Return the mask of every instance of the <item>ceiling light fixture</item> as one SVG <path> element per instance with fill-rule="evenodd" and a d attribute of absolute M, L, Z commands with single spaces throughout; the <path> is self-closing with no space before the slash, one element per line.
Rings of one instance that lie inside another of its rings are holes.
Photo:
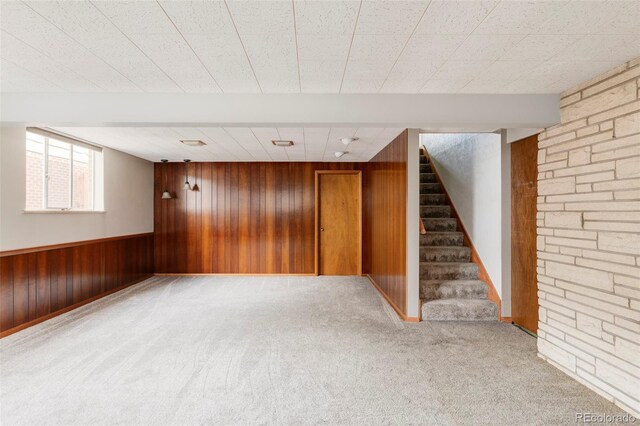
<path fill-rule="evenodd" d="M 339 152 L 334 152 L 335 157 L 338 158 L 339 158 L 348 153 L 348 152 L 344 151 L 346 152 L 337 151 Z"/>
<path fill-rule="evenodd" d="M 345 145 L 345 146 L 350 144 L 350 143 L 358 140 L 360 138 L 354 137 L 344 137 L 339 140 Z"/>
<path fill-rule="evenodd" d="M 289 140 L 272 140 L 272 144 L 279 147 L 289 147 L 294 145 L 293 141 Z"/>
<path fill-rule="evenodd" d="M 184 190 L 190 190 L 192 189 L 188 179 L 188 163 L 192 160 L 186 159 L 184 160 L 185 166 L 185 183 L 183 187 Z"/>
<path fill-rule="evenodd" d="M 165 183 L 165 189 L 162 194 L 161 199 L 171 199 L 172 197 L 170 193 L 167 188 L 167 181 L 165 167 L 166 169 L 166 163 L 169 161 L 166 159 L 161 159 L 161 162 L 165 165 L 162 169 L 164 177 Z"/>
<path fill-rule="evenodd" d="M 207 144 L 206 143 L 200 140 L 181 140 L 179 141 L 185 145 L 193 147 L 203 146 Z"/>

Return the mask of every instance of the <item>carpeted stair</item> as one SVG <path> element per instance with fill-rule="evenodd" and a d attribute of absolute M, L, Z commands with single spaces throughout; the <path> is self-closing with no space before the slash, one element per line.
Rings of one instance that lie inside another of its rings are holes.
<path fill-rule="evenodd" d="M 471 249 L 464 245 L 463 233 L 458 231 L 457 219 L 451 217 L 451 208 L 440 184 L 437 180 L 426 157 L 421 152 L 420 161 L 420 213 L 427 233 L 420 236 L 420 295 L 422 302 L 422 320 L 497 321 L 497 305 L 487 299 L 487 284 L 478 279 L 478 266 L 471 262 Z"/>

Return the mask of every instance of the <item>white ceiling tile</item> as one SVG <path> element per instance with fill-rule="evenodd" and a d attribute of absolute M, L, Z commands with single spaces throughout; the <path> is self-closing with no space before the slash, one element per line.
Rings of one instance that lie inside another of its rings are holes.
<path fill-rule="evenodd" d="M 600 26 L 593 31 L 593 33 L 619 34 L 636 35 L 640 34 L 640 3 L 636 0 L 632 0 L 623 2 L 629 5 L 622 13 L 605 24 Z"/>
<path fill-rule="evenodd" d="M 426 82 L 424 86 L 420 89 L 420 93 L 434 93 L 438 94 L 453 93 L 459 92 L 460 89 L 468 84 L 471 79 L 469 78 L 467 79 L 431 79 Z"/>
<path fill-rule="evenodd" d="M 303 93 L 338 93 L 345 66 L 345 61 L 300 61 L 300 68 L 301 88 Z"/>
<path fill-rule="evenodd" d="M 559 93 L 556 91 L 554 91 L 548 81 L 549 80 L 530 80 L 526 78 L 522 78 L 505 84 L 505 93 L 522 93 L 524 94 L 529 93 L 533 94 L 540 93 L 538 94 L 551 93 Z"/>
<path fill-rule="evenodd" d="M 92 0 L 91 3 L 95 6 L 122 31 L 126 34 L 172 34 L 176 32 L 175 28 L 162 8 L 156 1 L 124 0 Z"/>
<path fill-rule="evenodd" d="M 115 69 L 96 56 L 79 43 L 39 14 L 26 4 L 21 2 L 12 2 L 3 5 L 2 22 L 2 29 L 37 50 L 43 55 L 50 57 L 56 63 L 64 62 L 68 68 L 73 69 L 76 75 L 81 75 L 106 91 L 115 91 L 132 92 L 141 91 L 138 87 Z"/>
<path fill-rule="evenodd" d="M 180 88 L 141 51 L 96 8 L 88 2 L 58 2 L 32 1 L 27 4 L 38 13 L 46 17 L 50 22 L 102 60 L 107 63 L 142 90 L 153 92 L 167 92 L 180 91 Z M 90 76 L 94 80 L 98 80 L 100 76 Z"/>
<path fill-rule="evenodd" d="M 413 94 L 417 93 L 424 83 L 425 79 L 415 79 L 397 78 L 389 77 L 384 83 L 380 89 L 380 93 L 398 93 Z"/>
<path fill-rule="evenodd" d="M 428 0 L 416 1 L 387 1 L 375 0 L 373 1 L 364 1 L 362 4 L 356 28 L 356 34 L 381 34 L 388 35 L 411 34 L 418 23 L 429 2 Z"/>
<path fill-rule="evenodd" d="M 370 127 L 361 127 L 363 128 L 358 128 L 354 135 L 356 137 L 360 138 L 361 140 L 366 139 L 374 139 L 378 137 L 385 129 L 384 128 Z"/>
<path fill-rule="evenodd" d="M 262 144 L 258 140 L 250 128 L 234 127 L 225 127 L 224 130 L 245 150 L 256 160 L 263 161 L 268 159 L 271 160 Z"/>
<path fill-rule="evenodd" d="M 212 0 L 183 1 L 169 0 L 162 0 L 159 3 L 174 24 L 175 24 L 182 34 L 196 34 L 201 35 L 208 34 L 236 34 L 234 26 L 224 1 Z"/>
<path fill-rule="evenodd" d="M 524 75 L 527 75 L 528 71 L 539 65 L 542 61 L 521 60 L 515 61 L 505 61 L 499 60 L 490 65 L 477 74 L 476 78 L 480 80 L 485 80 L 498 81 L 503 80 L 505 83 L 518 78 Z"/>
<path fill-rule="evenodd" d="M 481 61 L 485 60 L 492 61 L 501 57 L 514 45 L 523 39 L 525 36 L 517 35 L 499 35 L 471 34 L 450 57 L 451 60 L 460 60 L 469 61 L 476 60 Z"/>
<path fill-rule="evenodd" d="M 416 30 L 416 34 L 437 34 L 441 35 L 452 34 L 466 35 L 471 33 L 491 11 L 499 2 L 497 1 L 471 1 L 433 0 L 429 6 L 426 13 L 420 22 Z"/>
<path fill-rule="evenodd" d="M 59 92 L 65 89 L 46 79 L 46 76 L 40 77 L 32 73 L 26 69 L 4 59 L 0 59 L 0 91 L 5 92 L 41 92 L 45 93 L 54 92 Z"/>
<path fill-rule="evenodd" d="M 250 35 L 259 35 L 279 33 L 293 34 L 294 22 L 292 1 L 261 1 L 245 0 L 243 1 L 229 1 L 227 2 L 237 29 L 241 36 Z"/>
<path fill-rule="evenodd" d="M 384 76 L 376 79 L 368 78 L 363 78 L 359 79 L 346 76 L 342 83 L 340 93 L 352 93 L 356 94 L 375 93 L 379 92 L 384 82 Z"/>
<path fill-rule="evenodd" d="M 296 22 L 296 30 L 298 35 L 315 34 L 348 35 L 350 36 L 354 30 L 357 16 L 360 5 L 360 1 L 299 1 L 294 2 Z"/>
<path fill-rule="evenodd" d="M 469 80 L 475 78 L 478 74 L 491 65 L 492 61 L 448 61 L 433 75 L 432 79 L 439 80 Z"/>
<path fill-rule="evenodd" d="M 274 33 L 262 35 L 248 35 L 242 37 L 244 45 L 263 92 L 268 93 L 288 93 L 300 91 L 296 50 L 295 36 L 291 34 Z"/>
<path fill-rule="evenodd" d="M 274 161 L 289 161 L 286 150 L 281 147 L 274 146 L 271 141 L 280 139 L 277 128 L 269 127 L 256 127 L 251 129 L 256 138 L 258 139 L 269 156 Z"/>
<path fill-rule="evenodd" d="M 2 1 L 0 55 L 7 70 L 0 90 L 91 92 L 145 92 L 308 93 L 364 93 L 461 92 L 489 90 L 499 78 L 503 83 L 495 91 L 513 93 L 546 93 L 565 90 L 582 80 L 640 55 L 640 2 L 636 0 L 594 1 L 455 1 L 451 0 L 397 1 L 297 1 L 148 0 L 32 1 Z M 158 144 L 163 137 L 148 131 Z M 209 147 L 210 152 L 219 152 L 219 148 Z"/>
<path fill-rule="evenodd" d="M 636 9 L 639 4 L 637 1 L 630 2 L 624 1 L 593 1 L 585 0 L 583 1 L 572 1 L 568 3 L 554 13 L 536 29 L 536 32 L 543 34 L 551 34 L 555 35 L 562 34 L 591 34 L 602 31 L 609 33 L 609 22 L 616 21 L 627 13 L 631 13 L 635 3 Z"/>
<path fill-rule="evenodd" d="M 303 128 L 297 127 L 278 127 L 277 131 L 281 139 L 285 140 L 289 140 L 293 141 L 295 145 L 299 146 L 304 144 L 304 133 Z"/>
<path fill-rule="evenodd" d="M 357 35 L 354 36 L 349 59 L 351 61 L 377 61 L 382 62 L 395 61 L 399 55 L 408 38 L 408 35 Z"/>
<path fill-rule="evenodd" d="M 534 32 L 540 27 L 541 23 L 553 17 L 568 2 L 558 0 L 540 1 L 538 0 L 530 1 L 504 1 L 497 5 L 491 12 L 482 22 L 475 31 L 476 34 L 528 34 Z"/>
<path fill-rule="evenodd" d="M 94 83 L 75 73 L 73 69 L 63 66 L 34 48 L 3 31 L 1 34 L 2 38 L 2 43 L 0 46 L 0 57 L 18 66 L 27 70 L 41 79 L 45 79 L 60 87 L 70 91 L 87 92 L 98 91 L 103 88 L 98 86 Z"/>
<path fill-rule="evenodd" d="M 514 80 L 494 80 L 474 79 L 466 85 L 459 91 L 462 93 L 487 94 L 496 93 L 500 94 L 505 93 L 509 93 L 510 89 L 506 86 Z"/>
<path fill-rule="evenodd" d="M 505 53 L 500 59 L 505 60 L 546 60 L 572 45 L 582 37 L 578 35 L 556 35 L 534 34 L 527 36 L 516 44 L 507 49 Z"/>
<path fill-rule="evenodd" d="M 330 128 L 304 128 L 305 146 L 306 155 L 307 161 L 322 161 L 326 147 L 328 138 L 329 136 Z"/>
<path fill-rule="evenodd" d="M 297 35 L 298 56 L 300 61 L 311 60 L 330 60 L 334 61 L 339 60 L 346 61 L 351 43 L 351 35 L 317 34 Z"/>
<path fill-rule="evenodd" d="M 461 35 L 438 35 L 426 34 L 422 35 L 414 34 L 408 42 L 402 55 L 406 60 L 427 59 L 434 63 L 443 62 L 465 41 L 466 37 Z"/>
<path fill-rule="evenodd" d="M 223 92 L 244 93 L 259 93 L 260 89 L 246 54 L 240 40 L 236 34 L 210 34 L 206 35 L 186 34 L 185 38 L 198 57 L 213 76 Z"/>
<path fill-rule="evenodd" d="M 254 158 L 249 152 L 238 144 L 223 128 L 215 127 L 201 127 L 200 130 L 212 143 L 229 152 L 229 161 L 250 161 Z M 217 161 L 225 161 L 225 157 L 217 159 Z"/>
<path fill-rule="evenodd" d="M 382 86 L 393 65 L 393 62 L 386 62 L 386 66 L 379 62 L 373 61 L 348 61 L 341 92 L 346 93 L 377 93 Z"/>
<path fill-rule="evenodd" d="M 625 35 L 607 34 L 600 35 L 587 35 L 558 53 L 558 54 L 551 59 L 557 60 L 570 61 L 614 61 L 623 62 L 634 58 L 640 55 L 640 34 L 635 37 L 630 37 Z"/>
<path fill-rule="evenodd" d="M 439 64 L 434 63 L 429 60 L 410 60 L 402 59 L 397 62 L 388 77 L 388 79 L 418 81 L 422 83 L 436 72 L 440 68 L 442 64 L 438 63 Z"/>
<path fill-rule="evenodd" d="M 354 127 L 332 127 L 330 131 L 328 139 L 328 146 L 333 146 L 335 147 L 344 146 L 340 140 L 345 137 L 354 137 L 359 129 Z M 340 145 L 334 145 L 338 143 Z"/>
<path fill-rule="evenodd" d="M 221 91 L 217 83 L 190 48 L 182 37 L 177 32 L 173 34 L 138 34 L 132 35 L 133 41 L 159 66 L 186 92 L 213 93 Z"/>
<path fill-rule="evenodd" d="M 550 84 L 561 80 L 567 83 L 566 90 L 582 81 L 585 81 L 601 73 L 613 68 L 619 64 L 618 62 L 604 61 L 564 61 L 560 62 L 544 62 L 528 71 L 526 78 L 528 80 L 535 80 L 548 82 Z"/>
<path fill-rule="evenodd" d="M 397 137 L 400 133 L 404 131 L 404 128 L 385 128 L 377 138 L 382 139 L 382 143 L 388 143 L 390 142 Z"/>
<path fill-rule="evenodd" d="M 227 128 L 211 127 L 86 127 L 79 128 L 66 127 L 56 127 L 55 130 L 156 162 L 164 158 L 176 163 L 187 159 L 197 161 L 367 161 L 405 129 L 399 128 L 280 128 L 261 127 L 251 128 L 231 127 Z M 296 143 L 293 147 L 281 148 L 272 146 L 271 139 L 293 139 Z M 201 139 L 207 144 L 201 147 L 189 147 L 180 143 L 180 139 Z M 340 142 L 338 138 L 357 135 L 360 139 L 346 146 Z M 339 159 L 334 156 L 335 151 L 345 151 L 349 153 Z"/>

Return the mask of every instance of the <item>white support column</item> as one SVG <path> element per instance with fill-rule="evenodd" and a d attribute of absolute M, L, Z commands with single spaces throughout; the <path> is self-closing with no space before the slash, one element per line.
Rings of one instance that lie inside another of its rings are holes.
<path fill-rule="evenodd" d="M 507 130 L 501 129 L 501 136 L 501 214 L 502 218 L 501 223 L 501 288 L 500 292 L 501 296 L 501 315 L 507 317 L 511 317 L 511 154 L 510 152 L 511 146 L 508 141 Z"/>
<path fill-rule="evenodd" d="M 408 129 L 408 136 L 407 175 L 407 194 L 406 241 L 406 259 L 407 289 L 406 297 L 407 309 L 407 317 L 418 318 L 420 310 L 419 281 L 419 219 L 420 215 L 419 206 L 419 129 Z"/>

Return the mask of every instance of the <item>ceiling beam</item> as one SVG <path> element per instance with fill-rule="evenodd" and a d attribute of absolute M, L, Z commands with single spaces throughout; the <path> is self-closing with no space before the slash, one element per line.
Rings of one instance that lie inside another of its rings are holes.
<path fill-rule="evenodd" d="M 419 95 L 367 94 L 340 95 L 318 94 L 128 94 L 117 93 L 47 94 L 7 93 L 2 95 L 0 110 L 0 122 L 4 125 L 55 126 L 166 126 L 319 127 L 331 126 L 368 127 L 409 127 L 436 131 L 440 129 L 479 130 L 487 131 L 502 128 L 536 128 L 547 127 L 559 122 L 559 95 L 423 94 Z"/>

